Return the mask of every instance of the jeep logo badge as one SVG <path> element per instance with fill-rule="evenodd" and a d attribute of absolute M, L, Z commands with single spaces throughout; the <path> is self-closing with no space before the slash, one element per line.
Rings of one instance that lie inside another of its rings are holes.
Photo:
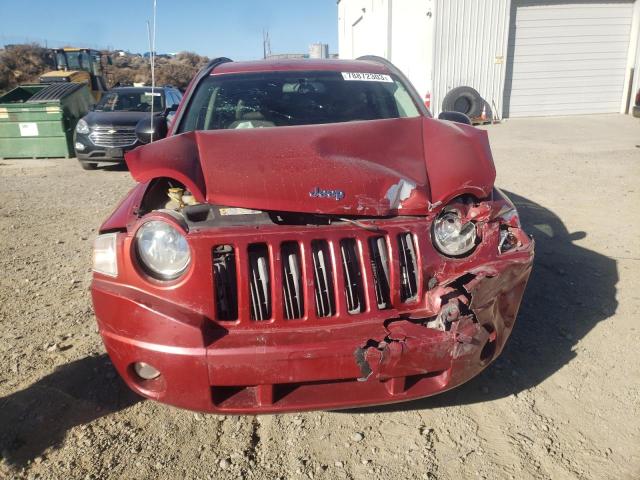
<path fill-rule="evenodd" d="M 310 197 L 315 198 L 326 198 L 335 199 L 337 202 L 345 197 L 345 193 L 341 190 L 335 190 L 323 189 L 319 187 L 315 187 L 314 189 L 309 192 Z"/>

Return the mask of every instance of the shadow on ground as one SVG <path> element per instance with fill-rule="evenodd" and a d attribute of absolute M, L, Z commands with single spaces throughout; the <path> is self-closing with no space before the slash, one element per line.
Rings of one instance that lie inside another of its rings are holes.
<path fill-rule="evenodd" d="M 107 356 L 103 355 L 88 357 L 60 366 L 52 373 L 26 388 L 4 397 L 0 398 L 0 451 L 3 457 L 9 464 L 19 467 L 24 466 L 48 448 L 59 446 L 69 429 L 131 406 L 142 399 L 127 388 L 117 375 Z"/>
<path fill-rule="evenodd" d="M 107 164 L 100 164 L 97 169 L 99 170 L 108 171 L 128 171 L 128 167 L 127 167 L 126 163 L 122 162 L 123 163 Z"/>
<path fill-rule="evenodd" d="M 458 388 L 433 397 L 403 403 L 367 408 L 345 410 L 350 413 L 402 411 L 467 404 L 488 401 L 519 393 L 537 385 L 566 365 L 576 356 L 575 347 L 578 341 L 587 335 L 598 323 L 611 317 L 617 309 L 616 290 L 618 275 L 616 260 L 574 244 L 574 240 L 585 238 L 586 232 L 568 232 L 561 219 L 551 211 L 516 194 L 505 192 L 517 206 L 524 228 L 536 239 L 536 255 L 533 269 L 513 332 L 501 356 L 480 375 Z"/>

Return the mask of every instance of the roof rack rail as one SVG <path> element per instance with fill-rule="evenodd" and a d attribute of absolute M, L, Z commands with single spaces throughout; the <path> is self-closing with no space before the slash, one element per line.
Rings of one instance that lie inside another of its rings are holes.
<path fill-rule="evenodd" d="M 209 71 L 210 72 L 214 68 L 220 64 L 229 62 L 233 62 L 234 61 L 226 57 L 218 57 L 209 61 L 209 62 L 204 68 L 204 69 Z"/>
<path fill-rule="evenodd" d="M 355 59 L 358 60 L 369 61 L 379 63 L 385 66 L 404 83 L 407 88 L 409 93 L 420 110 L 423 114 L 429 117 L 434 117 L 430 111 L 426 106 L 415 88 L 408 78 L 391 62 L 385 58 L 374 55 L 364 55 Z"/>

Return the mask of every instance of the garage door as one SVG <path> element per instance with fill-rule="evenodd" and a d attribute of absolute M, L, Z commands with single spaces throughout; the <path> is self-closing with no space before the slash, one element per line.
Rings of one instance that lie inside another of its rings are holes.
<path fill-rule="evenodd" d="M 554 1 L 521 1 L 513 1 L 515 17 L 511 21 L 504 99 L 505 117 L 619 112 L 623 97 L 625 72 L 630 35 L 633 3 L 629 2 L 586 2 L 574 3 Z"/>

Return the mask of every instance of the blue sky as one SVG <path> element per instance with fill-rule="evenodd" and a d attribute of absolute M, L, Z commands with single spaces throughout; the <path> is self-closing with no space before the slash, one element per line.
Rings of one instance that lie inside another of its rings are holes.
<path fill-rule="evenodd" d="M 307 53 L 309 44 L 318 41 L 329 44 L 330 52 L 337 52 L 337 6 L 335 0 L 187 0 L 178 1 L 157 0 L 158 7 L 157 24 L 157 51 L 166 53 L 187 50 L 212 57 L 224 55 L 237 60 L 262 58 L 262 29 L 269 29 L 272 53 Z M 13 0 L 0 0 L 0 14 L 2 25 L 0 32 L 0 44 L 34 41 L 55 46 L 62 44 L 100 48 L 109 47 L 139 52 L 148 51 L 146 20 L 151 18 L 152 0 L 109 0 L 105 1 L 85 0 L 31 0 L 20 2 Z"/>

